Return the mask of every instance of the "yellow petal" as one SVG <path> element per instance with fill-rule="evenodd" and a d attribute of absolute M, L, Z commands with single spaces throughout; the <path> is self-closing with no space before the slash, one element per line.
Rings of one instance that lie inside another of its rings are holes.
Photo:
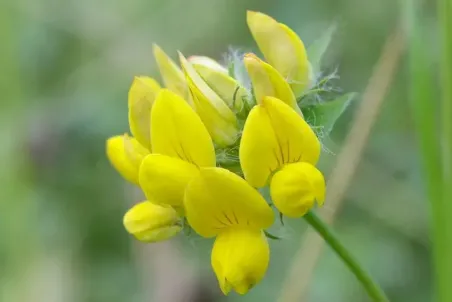
<path fill-rule="evenodd" d="M 149 77 L 140 76 L 142 77 L 135 77 L 128 94 L 128 113 L 130 129 L 133 136 L 145 147 L 150 150 L 151 149 L 150 142 L 150 119 L 151 109 L 157 93 L 161 87 L 155 80 Z"/>
<path fill-rule="evenodd" d="M 274 218 L 273 212 L 263 197 L 243 179 L 228 170 L 220 168 L 203 168 L 197 176 L 187 186 L 184 198 L 184 204 L 188 222 L 197 233 L 205 237 L 211 237 L 216 235 L 223 230 L 240 226 L 261 229 L 269 227 L 273 222 Z"/>
<path fill-rule="evenodd" d="M 322 174 L 314 165 L 304 162 L 287 165 L 277 172 L 276 172 L 271 181 L 270 190 L 273 202 L 280 212 L 289 217 L 300 217 L 307 213 L 316 200 L 320 206 L 323 204 L 325 196 L 325 182 Z"/>
<path fill-rule="evenodd" d="M 159 93 L 153 107 L 151 114 L 151 140 L 153 152 L 179 158 L 200 167 L 207 166 L 215 166 L 216 161 L 214 148 L 212 140 L 206 128 L 199 117 L 189 105 L 179 96 L 173 92 L 167 89 L 162 89 Z"/>
<path fill-rule="evenodd" d="M 154 44 L 153 47 L 154 56 L 161 74 L 162 79 L 165 87 L 176 93 L 184 99 L 191 105 L 191 97 L 187 83 L 184 75 L 181 69 L 177 65 L 158 45 Z"/>
<path fill-rule="evenodd" d="M 227 104 L 229 108 L 236 110 L 238 112 L 242 109 L 243 105 L 243 100 L 248 97 L 248 92 L 235 79 L 231 77 L 224 71 L 215 66 L 211 63 L 202 61 L 196 56 L 196 60 L 190 60 L 190 62 L 195 69 L 202 78 L 213 91 Z M 223 67 L 220 65 L 221 69 Z"/>
<path fill-rule="evenodd" d="M 125 215 L 123 219 L 123 223 L 127 231 L 140 241 L 147 242 L 157 242 L 169 239 L 181 231 L 182 228 L 180 219 L 176 211 L 172 207 L 159 205 L 153 203 L 148 201 L 144 201 L 133 206 Z"/>
<path fill-rule="evenodd" d="M 220 72 L 227 75 L 228 74 L 228 70 L 216 61 L 213 59 L 206 56 L 190 56 L 187 60 L 194 66 L 203 66 L 211 70 L 215 70 L 216 72 Z"/>
<path fill-rule="evenodd" d="M 296 99 L 289 85 L 279 72 L 274 68 L 260 59 L 252 53 L 249 53 L 244 56 L 244 63 L 252 83 L 257 103 L 260 104 L 265 96 L 271 96 L 279 99 L 293 108 L 302 116 L 301 110 L 298 107 Z"/>
<path fill-rule="evenodd" d="M 199 173 L 198 168 L 194 165 L 178 158 L 173 158 L 168 156 L 156 154 L 149 154 L 142 162 L 139 172 L 139 183 L 144 192 L 147 199 L 157 203 L 169 205 L 179 208 L 183 207 L 183 200 L 185 189 L 190 180 Z"/>
<path fill-rule="evenodd" d="M 295 32 L 285 25 L 278 22 L 269 16 L 259 12 L 247 11 L 247 20 L 248 26 L 259 48 L 263 54 L 267 62 L 278 70 L 289 82 L 296 96 L 301 95 L 304 90 L 310 85 L 311 79 L 311 74 L 310 65 L 307 58 L 306 50 L 302 41 Z"/>
<path fill-rule="evenodd" d="M 219 234 L 214 243 L 211 256 L 212 266 L 216 275 L 222 291 L 226 296 L 232 289 L 242 295 L 247 293 L 252 287 L 262 280 L 266 272 L 269 262 L 270 252 L 268 243 L 262 231 L 248 228 L 238 228 L 225 231 Z"/>
<path fill-rule="evenodd" d="M 236 116 L 223 99 L 209 87 L 190 63 L 185 58 L 180 52 L 179 54 L 182 68 L 186 76 L 192 95 L 194 107 L 213 139 L 218 145 L 225 146 L 233 144 L 236 141 L 238 133 Z"/>
<path fill-rule="evenodd" d="M 265 97 L 260 105 L 253 107 L 245 123 L 241 141 L 239 155 L 242 169 L 246 179 L 253 187 L 262 187 L 266 185 L 270 175 L 285 164 L 297 162 L 306 162 L 316 165 L 320 154 L 320 143 L 313 131 L 303 118 L 282 101 L 272 97 Z"/>
<path fill-rule="evenodd" d="M 109 160 L 113 166 L 126 180 L 135 184 L 138 184 L 138 171 L 142 160 L 149 152 L 147 149 L 140 145 L 136 139 L 128 137 L 127 135 L 118 135 L 108 139 L 106 143 L 106 152 Z"/>

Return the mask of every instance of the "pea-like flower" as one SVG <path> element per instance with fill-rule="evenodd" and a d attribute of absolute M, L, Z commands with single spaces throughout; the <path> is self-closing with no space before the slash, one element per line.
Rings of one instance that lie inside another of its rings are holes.
<path fill-rule="evenodd" d="M 320 154 L 320 143 L 310 126 L 290 107 L 280 100 L 273 97 L 264 97 L 261 103 L 252 109 L 245 124 L 240 147 L 240 162 L 246 180 L 253 186 L 259 188 L 270 184 L 270 194 L 275 205 L 285 216 L 298 217 L 304 215 L 312 206 L 315 199 L 319 204 L 323 203 L 325 187 L 323 176 L 315 167 Z"/>
<path fill-rule="evenodd" d="M 176 211 L 172 207 L 160 205 L 147 201 L 143 201 L 133 206 L 124 216 L 123 223 L 127 231 L 137 239 L 144 242 L 157 242 L 169 239 L 177 234 L 181 231 L 182 227 L 181 219 Z"/>
<path fill-rule="evenodd" d="M 266 230 L 274 223 L 274 211 L 257 189 L 269 187 L 271 202 L 282 214 L 291 217 L 300 217 L 307 213 L 315 204 L 322 205 L 325 198 L 325 179 L 316 167 L 321 151 L 320 143 L 314 132 L 304 119 L 296 100 L 311 84 L 311 72 L 303 42 L 291 29 L 264 14 L 249 11 L 247 17 L 248 26 L 266 60 L 259 59 L 255 54 L 233 55 L 227 69 L 212 58 L 201 56 L 192 56 L 187 59 L 179 52 L 180 67 L 157 45 L 153 46 L 154 56 L 161 74 L 164 89 L 152 78 L 144 76 L 135 77 L 128 94 L 128 118 L 131 135 L 109 137 L 106 146 L 107 156 L 111 163 L 125 179 L 140 186 L 147 199 L 135 205 L 124 214 L 123 223 L 128 233 L 143 242 L 157 242 L 171 238 L 186 228 L 191 228 L 202 237 L 214 238 L 211 256 L 211 264 L 222 292 L 227 295 L 231 290 L 243 295 L 263 279 L 269 265 L 270 253 Z"/>
<path fill-rule="evenodd" d="M 220 287 L 224 294 L 228 294 L 232 289 L 239 293 L 244 294 L 262 279 L 267 269 L 269 260 L 269 248 L 267 240 L 262 230 L 271 226 L 274 219 L 273 212 L 262 196 L 243 179 L 228 170 L 220 168 L 202 168 L 199 174 L 193 178 L 186 189 L 184 200 L 185 211 L 188 222 L 197 233 L 204 237 L 212 237 L 217 236 L 214 243 L 211 258 L 212 266 L 217 277 Z"/>
<path fill-rule="evenodd" d="M 141 164 L 139 174 L 139 182 L 148 200 L 161 204 L 171 205 L 177 208 L 182 208 L 184 191 L 187 184 L 199 171 L 199 167 L 214 167 L 216 163 L 215 153 L 213 143 L 205 126 L 194 110 L 177 94 L 167 89 L 162 89 L 158 94 L 151 112 L 151 141 L 153 153 L 146 156 Z"/>
<path fill-rule="evenodd" d="M 234 95 L 235 87 L 227 86 L 233 88 L 229 92 L 224 91 L 224 87 L 216 86 L 218 91 L 224 94 L 229 94 L 229 98 L 222 99 L 219 94 L 212 89 L 191 64 L 186 59 L 182 54 L 179 54 L 182 68 L 186 76 L 193 100 L 193 106 L 206 127 L 215 143 L 221 146 L 227 146 L 236 142 L 238 135 L 237 117 L 231 109 L 234 105 L 232 101 L 232 96 Z"/>
<path fill-rule="evenodd" d="M 262 99 L 267 96 L 272 96 L 281 100 L 293 108 L 298 113 L 302 115 L 300 108 L 298 106 L 297 101 L 290 86 L 281 74 L 272 66 L 258 58 L 255 54 L 249 53 L 244 56 L 244 63 L 252 83 L 257 103 L 261 103 Z"/>
<path fill-rule="evenodd" d="M 130 137 L 126 134 L 122 135 L 119 135 L 109 138 L 106 143 L 106 151 L 108 159 L 114 168 L 118 171 L 120 175 L 128 181 L 134 184 L 139 184 L 138 178 L 139 168 L 144 157 L 149 154 L 149 150 L 144 147 L 134 138 Z"/>
<path fill-rule="evenodd" d="M 311 69 L 307 56 L 305 47 L 302 41 L 294 31 L 287 26 L 277 21 L 269 16 L 259 12 L 247 11 L 247 20 L 248 26 L 260 50 L 268 63 L 278 70 L 289 83 L 297 97 L 301 95 L 310 85 L 312 80 Z"/>

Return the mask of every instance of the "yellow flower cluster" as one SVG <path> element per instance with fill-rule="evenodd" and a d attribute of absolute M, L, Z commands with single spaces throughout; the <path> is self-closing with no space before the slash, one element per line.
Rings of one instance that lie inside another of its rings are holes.
<path fill-rule="evenodd" d="M 310 66 L 302 40 L 289 28 L 262 13 L 248 11 L 247 21 L 252 34 L 267 62 L 252 54 L 244 55 L 243 62 L 252 84 L 253 95 L 222 66 L 210 58 L 199 56 L 186 58 L 179 52 L 180 68 L 158 46 L 154 46 L 154 55 L 161 73 L 165 89 L 150 77 L 135 77 L 128 96 L 128 115 L 131 135 L 114 136 L 107 141 L 107 155 L 112 164 L 125 179 L 140 186 L 147 199 L 131 208 L 124 217 L 125 228 L 139 240 L 149 242 L 165 240 L 181 232 L 184 218 L 193 230 L 203 237 L 215 237 L 211 259 L 212 265 L 222 291 L 225 295 L 232 289 L 243 295 L 263 278 L 269 262 L 270 250 L 264 231 L 273 224 L 275 213 L 257 189 L 268 186 L 274 206 L 283 214 L 290 217 L 302 217 L 316 202 L 323 204 L 325 189 L 323 174 L 315 167 L 320 154 L 320 142 L 303 117 L 296 99 L 310 86 L 311 76 Z M 239 165 L 244 178 L 218 165 L 216 151 L 232 147 L 238 150 Z"/>

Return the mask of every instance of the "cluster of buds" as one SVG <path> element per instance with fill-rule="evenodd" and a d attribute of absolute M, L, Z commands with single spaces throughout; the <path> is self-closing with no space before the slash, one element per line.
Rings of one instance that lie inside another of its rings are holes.
<path fill-rule="evenodd" d="M 290 217 L 301 217 L 317 203 L 321 205 L 324 201 L 325 183 L 323 175 L 316 167 L 321 149 L 319 139 L 304 118 L 298 102 L 313 84 L 313 72 L 303 43 L 294 31 L 265 14 L 249 11 L 247 15 L 248 26 L 264 58 L 249 53 L 240 58 L 251 84 L 242 82 L 234 75 L 233 68 L 226 68 L 211 58 L 200 56 L 184 57 L 180 52 L 178 65 L 160 48 L 154 45 L 154 55 L 162 77 L 164 88 L 154 79 L 144 76 L 134 78 L 128 97 L 128 114 L 131 137 L 127 134 L 110 138 L 107 142 L 107 155 L 112 164 L 125 179 L 137 185 L 143 190 L 146 200 L 132 207 L 124 216 L 124 224 L 127 231 L 141 241 L 154 242 L 165 240 L 176 235 L 185 227 L 189 227 L 202 237 L 215 237 L 211 259 L 213 269 L 224 295 L 233 290 L 243 295 L 262 279 L 266 272 L 270 257 L 270 251 L 265 232 L 273 223 L 278 213 Z M 258 191 L 269 186 L 271 205 Z"/>

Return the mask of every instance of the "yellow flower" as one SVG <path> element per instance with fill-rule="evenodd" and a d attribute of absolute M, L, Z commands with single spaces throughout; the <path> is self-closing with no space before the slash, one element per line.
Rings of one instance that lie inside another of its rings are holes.
<path fill-rule="evenodd" d="M 228 75 L 228 70 L 211 58 L 202 56 L 190 56 L 188 60 L 201 77 L 214 92 L 232 109 L 239 113 L 242 109 L 244 100 L 249 97 L 247 90 L 235 79 Z"/>
<path fill-rule="evenodd" d="M 285 25 L 275 20 L 269 16 L 259 12 L 247 11 L 247 20 L 248 26 L 259 48 L 263 54 L 267 62 L 271 65 L 275 67 L 290 84 L 296 96 L 300 96 L 304 90 L 310 86 L 311 82 L 311 68 L 307 56 L 305 47 L 302 41 L 295 32 Z"/>
<path fill-rule="evenodd" d="M 113 166 L 120 174 L 123 177 L 128 181 L 138 185 L 138 176 L 139 168 L 144 157 L 149 154 L 149 150 L 145 148 L 134 138 L 129 137 L 127 134 L 115 136 L 108 139 L 106 143 L 106 150 L 107 156 Z"/>
<path fill-rule="evenodd" d="M 178 95 L 167 89 L 162 89 L 157 96 L 151 112 L 151 142 L 154 153 L 145 157 L 139 170 L 139 182 L 148 200 L 161 204 L 171 205 L 177 208 L 182 208 L 184 191 L 187 184 L 199 171 L 200 167 L 216 166 L 215 150 L 211 138 L 200 118 L 188 104 Z"/>
<path fill-rule="evenodd" d="M 165 240 L 171 238 L 181 231 L 182 226 L 180 218 L 175 210 L 168 206 L 158 205 L 148 201 L 143 201 L 133 206 L 125 215 L 123 219 L 123 223 L 127 231 L 137 239 L 144 242 L 156 242 Z"/>
<path fill-rule="evenodd" d="M 252 53 L 249 53 L 244 56 L 244 63 L 252 83 L 257 104 L 260 104 L 265 96 L 271 96 L 281 100 L 293 108 L 297 113 L 302 114 L 292 90 L 289 85 L 279 72 L 274 68 L 260 59 Z"/>
<path fill-rule="evenodd" d="M 161 87 L 155 80 L 149 77 L 140 76 L 142 77 L 135 77 L 128 94 L 128 114 L 130 130 L 133 136 L 145 147 L 151 151 L 150 138 L 150 115 L 152 106 L 156 95 Z"/>
<path fill-rule="evenodd" d="M 319 171 L 314 167 L 320 155 L 320 143 L 313 131 L 303 118 L 282 101 L 272 97 L 264 97 L 261 104 L 253 107 L 245 123 L 239 153 L 241 165 L 245 178 L 252 186 L 260 188 L 270 184 L 270 189 L 274 204 L 282 213 L 288 216 L 302 216 L 312 205 L 314 198 L 322 203 L 325 188 L 323 177 Z M 294 183 L 304 184 L 302 188 L 294 189 Z M 307 163 L 302 166 L 298 163 Z"/>
<path fill-rule="evenodd" d="M 208 130 L 215 143 L 221 146 L 227 146 L 233 144 L 237 139 L 238 131 L 237 124 L 237 120 L 235 115 L 228 105 L 225 100 L 220 97 L 205 81 L 195 69 L 185 58 L 182 54 L 179 54 L 182 68 L 186 76 L 193 100 L 193 106 L 196 111 Z M 229 95 L 231 101 L 235 91 L 232 90 Z M 232 101 L 229 105 L 232 106 Z"/>
<path fill-rule="evenodd" d="M 213 247 L 211 259 L 212 265 L 223 293 L 227 294 L 232 289 L 239 293 L 244 294 L 262 279 L 266 271 L 269 260 L 269 249 L 267 241 L 261 230 L 270 227 L 274 219 L 272 210 L 260 194 L 243 179 L 226 169 L 213 168 L 202 168 L 197 176 L 195 176 L 187 186 L 184 198 L 185 211 L 188 222 L 197 233 L 204 237 L 210 237 L 217 236 Z"/>
<path fill-rule="evenodd" d="M 184 75 L 181 69 L 177 65 L 158 45 L 154 44 L 153 47 L 154 56 L 161 74 L 162 79 L 165 87 L 176 93 L 184 99 L 191 105 L 191 97 L 188 85 Z"/>

